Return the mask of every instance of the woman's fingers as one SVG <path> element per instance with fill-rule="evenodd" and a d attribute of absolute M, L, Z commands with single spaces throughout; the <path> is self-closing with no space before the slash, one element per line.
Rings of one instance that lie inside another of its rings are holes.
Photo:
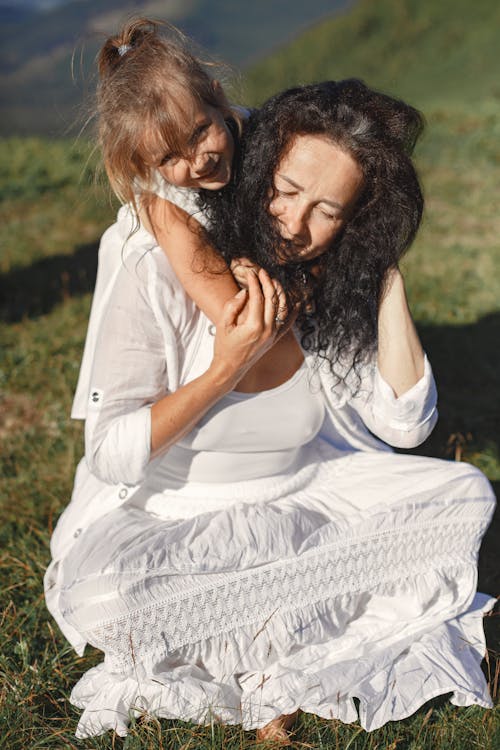
<path fill-rule="evenodd" d="M 264 306 L 264 294 L 260 279 L 260 273 L 259 276 L 252 273 L 248 278 L 248 307 L 249 311 L 247 321 L 247 323 L 254 327 L 256 332 L 260 330 L 264 324 L 263 316 Z"/>
<path fill-rule="evenodd" d="M 285 294 L 283 288 L 279 282 L 271 279 L 268 273 L 264 270 L 260 269 L 258 275 L 249 279 L 249 311 L 248 320 L 256 329 L 265 328 L 270 333 L 280 329 L 285 322 L 287 318 L 288 313 Z"/>
<path fill-rule="evenodd" d="M 246 289 L 241 289 L 236 295 L 225 304 L 222 319 L 223 325 L 227 328 L 236 325 L 238 316 L 242 311 L 247 301 L 247 293 Z"/>
<path fill-rule="evenodd" d="M 276 313 L 274 321 L 278 329 L 284 325 L 288 317 L 288 309 L 286 295 L 280 282 L 274 279 L 273 280 L 273 284 L 275 288 L 276 302 Z"/>
<path fill-rule="evenodd" d="M 276 314 L 279 304 L 279 300 L 274 283 L 267 272 L 262 269 L 259 273 L 259 281 L 261 282 L 264 299 L 264 310 L 263 310 L 265 326 L 270 330 L 274 331 Z"/>
<path fill-rule="evenodd" d="M 245 337 L 250 336 L 249 340 L 257 343 L 260 339 L 263 344 L 274 338 L 276 334 L 284 330 L 288 315 L 285 293 L 280 283 L 271 279 L 268 273 L 261 268 L 257 274 L 251 273 L 248 280 L 248 291 L 242 290 L 231 300 L 226 304 L 222 321 L 228 333 L 231 328 L 236 329 Z"/>

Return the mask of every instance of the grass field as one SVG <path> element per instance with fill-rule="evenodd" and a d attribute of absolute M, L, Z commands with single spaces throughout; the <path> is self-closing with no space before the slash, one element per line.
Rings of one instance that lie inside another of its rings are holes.
<path fill-rule="evenodd" d="M 90 649 L 82 659 L 73 654 L 43 607 L 42 576 L 49 559 L 48 543 L 53 525 L 70 496 L 75 466 L 83 451 L 81 425 L 69 421 L 68 415 L 79 366 L 96 267 L 96 250 L 100 234 L 116 211 L 105 188 L 93 181 L 94 163 L 85 144 L 12 139 L 0 141 L 0 182 L 2 241 L 0 260 L 0 550 L 1 595 L 0 608 L 0 747 L 10 750 L 79 748 L 106 749 L 244 749 L 254 745 L 253 734 L 217 725 L 205 728 L 147 718 L 135 722 L 125 742 L 109 734 L 91 741 L 76 741 L 73 735 L 79 712 L 67 702 L 71 687 L 84 672 L 101 657 Z M 404 265 L 411 303 L 423 341 L 434 367 L 440 393 L 440 423 L 419 453 L 473 462 L 487 474 L 500 494 L 500 250 L 499 246 L 500 160 L 499 124 L 487 105 L 467 112 L 445 107 L 428 110 L 429 129 L 417 152 L 427 200 L 425 223 Z M 438 698 L 406 720 L 368 734 L 356 726 L 302 715 L 295 736 L 295 747 L 343 750 L 494 750 L 500 749 L 500 710 L 459 709 Z M 494 595 L 500 593 L 499 561 L 500 521 L 498 513 L 483 543 L 480 565 L 480 589 Z M 484 665 L 496 703 L 499 698 L 500 629 L 497 615 L 486 618 L 488 657 Z"/>

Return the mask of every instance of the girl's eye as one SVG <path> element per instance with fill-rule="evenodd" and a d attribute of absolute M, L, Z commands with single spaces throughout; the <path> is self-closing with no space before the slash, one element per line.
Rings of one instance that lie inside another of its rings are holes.
<path fill-rule="evenodd" d="M 292 191 L 288 191 L 282 190 L 275 188 L 275 192 L 277 196 L 284 197 L 292 197 L 297 194 L 296 193 Z"/>
<path fill-rule="evenodd" d="M 205 132 L 210 128 L 211 122 L 205 122 L 198 126 L 193 133 L 190 139 L 190 145 L 195 145 L 201 138 Z"/>
<path fill-rule="evenodd" d="M 162 159 L 160 163 L 160 166 L 173 166 L 177 163 L 178 159 L 174 154 L 166 154 Z"/>

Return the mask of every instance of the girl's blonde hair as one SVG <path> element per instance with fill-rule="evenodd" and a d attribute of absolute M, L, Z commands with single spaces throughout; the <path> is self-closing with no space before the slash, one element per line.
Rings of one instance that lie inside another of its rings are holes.
<path fill-rule="evenodd" d="M 131 202 L 137 210 L 135 195 L 141 187 L 147 188 L 153 167 L 148 142 L 152 137 L 164 152 L 182 153 L 195 103 L 202 103 L 223 110 L 225 116 L 234 117 L 220 86 L 212 79 L 201 60 L 188 50 L 189 41 L 175 26 L 138 17 L 126 23 L 117 35 L 107 39 L 98 56 L 99 82 L 97 92 L 98 141 L 102 151 L 105 168 L 112 188 L 122 203 Z"/>

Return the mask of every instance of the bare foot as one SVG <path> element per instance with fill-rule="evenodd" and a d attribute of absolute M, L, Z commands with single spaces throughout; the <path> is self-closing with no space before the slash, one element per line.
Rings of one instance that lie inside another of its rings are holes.
<path fill-rule="evenodd" d="M 289 731 L 297 719 L 298 711 L 288 715 L 282 715 L 273 720 L 263 727 L 257 730 L 256 739 L 259 742 L 269 742 L 283 747 L 291 744 L 289 735 Z"/>

